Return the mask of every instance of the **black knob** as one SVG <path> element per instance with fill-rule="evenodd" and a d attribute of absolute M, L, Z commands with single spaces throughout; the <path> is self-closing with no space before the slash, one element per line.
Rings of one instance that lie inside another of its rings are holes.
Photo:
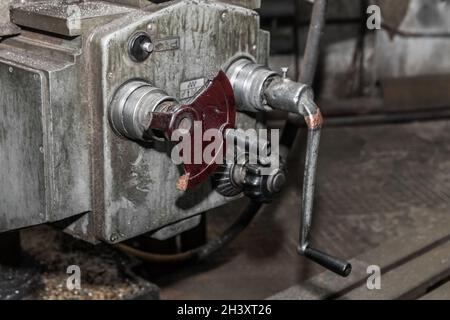
<path fill-rule="evenodd" d="M 154 46 L 150 38 L 147 34 L 143 32 L 139 32 L 131 37 L 129 41 L 129 54 L 132 60 L 136 62 L 142 62 L 146 60 L 150 55 L 153 52 Z"/>

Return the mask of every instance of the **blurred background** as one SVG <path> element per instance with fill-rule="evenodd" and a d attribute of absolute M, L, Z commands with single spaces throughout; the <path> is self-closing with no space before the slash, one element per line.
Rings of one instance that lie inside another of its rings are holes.
<path fill-rule="evenodd" d="M 335 0 L 329 2 L 327 12 L 327 23 L 323 39 L 319 67 L 315 83 L 316 94 L 322 101 L 322 107 L 327 114 L 339 115 L 393 112 L 424 111 L 449 106 L 450 96 L 449 83 L 450 61 L 450 2 L 446 0 L 401 0 L 395 1 Z M 291 77 L 299 77 L 301 58 L 307 37 L 312 5 L 306 1 L 281 0 L 277 1 L 262 1 L 261 13 L 263 26 L 272 33 L 271 48 L 272 54 L 271 64 L 275 67 L 289 65 Z M 368 30 L 367 23 L 370 15 L 367 10 L 371 4 L 379 5 L 382 21 L 380 30 Z"/>

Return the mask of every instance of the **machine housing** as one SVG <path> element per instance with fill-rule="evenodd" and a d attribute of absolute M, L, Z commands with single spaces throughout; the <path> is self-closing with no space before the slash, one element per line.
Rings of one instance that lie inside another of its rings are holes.
<path fill-rule="evenodd" d="M 151 231 L 154 238 L 165 239 L 195 226 L 199 221 L 199 214 L 236 199 L 220 195 L 208 182 L 185 192 L 176 190 L 174 186 L 180 174 L 179 168 L 170 161 L 170 143 L 157 141 L 142 143 L 128 140 L 116 134 L 108 122 L 108 107 L 119 87 L 130 80 L 142 80 L 162 89 L 180 101 L 189 101 L 213 75 L 241 56 L 262 64 L 267 65 L 269 50 L 269 34 L 259 28 L 259 15 L 253 10 L 259 6 L 258 1 L 182 0 L 156 4 L 147 1 L 44 1 L 13 4 L 10 11 L 11 21 L 22 29 L 20 34 L 3 39 L 0 43 L 0 106 L 2 113 L 0 120 L 0 232 L 56 221 L 66 232 L 89 242 L 105 241 L 113 244 Z M 130 57 L 129 40 L 138 33 L 149 35 L 154 49 L 142 63 Z M 239 112 L 236 125 L 241 128 L 254 128 L 262 124 L 254 116 Z"/>

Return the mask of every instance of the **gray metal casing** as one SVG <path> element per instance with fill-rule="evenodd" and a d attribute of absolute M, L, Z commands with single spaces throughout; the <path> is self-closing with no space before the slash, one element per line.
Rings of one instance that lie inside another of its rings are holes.
<path fill-rule="evenodd" d="M 2 165 L 0 169 L 1 182 L 0 205 L 0 232 L 40 223 L 57 221 L 90 210 L 90 191 L 88 166 L 89 162 L 88 153 L 81 151 L 87 147 L 87 131 L 81 126 L 89 120 L 84 112 L 76 104 L 78 92 L 73 90 L 76 85 L 76 74 L 73 61 L 51 58 L 43 59 L 29 55 L 27 44 L 22 42 L 22 48 L 5 45 L 0 46 L 0 103 L 2 114 L 0 122 L 0 157 Z M 12 39 L 9 43 L 19 45 L 20 41 Z"/>
<path fill-rule="evenodd" d="M 208 182 L 183 194 L 174 188 L 181 171 L 170 160 L 171 144 L 159 142 L 145 145 L 121 138 L 111 130 L 107 115 L 108 106 L 118 88 L 127 81 L 138 78 L 147 81 L 179 99 L 184 85 L 191 80 L 208 78 L 237 56 L 247 55 L 264 64 L 268 62 L 268 33 L 259 30 L 259 17 L 254 10 L 214 1 L 200 1 L 184 0 L 161 5 L 151 5 L 142 9 L 133 9 L 103 2 L 104 6 L 119 6 L 110 11 L 115 14 L 81 19 L 80 36 L 54 40 L 50 36 L 27 33 L 0 44 L 1 90 L 12 90 L 17 96 L 31 96 L 20 102 L 36 110 L 32 120 L 26 110 L 13 118 L 14 126 L 0 121 L 0 129 L 9 131 L 6 136 L 19 134 L 24 125 L 32 129 L 30 144 L 22 143 L 19 153 L 22 157 L 28 155 L 37 161 L 28 161 L 28 167 L 20 166 L 20 170 L 29 170 L 36 178 L 29 187 L 37 196 L 30 201 L 22 201 L 26 196 L 14 196 L 3 181 L 6 177 L 24 187 L 29 177 L 22 177 L 15 171 L 8 173 L 15 164 L 10 159 L 0 155 L 7 164 L 0 169 L 2 192 L 0 202 L 9 204 L 1 206 L 0 231 L 74 217 L 64 225 L 67 232 L 91 242 L 99 241 L 117 242 L 173 224 L 233 200 L 219 195 Z M 133 62 L 128 55 L 128 39 L 136 32 L 147 32 L 155 45 L 155 50 L 147 61 L 141 63 Z M 24 78 L 33 78 L 34 87 L 24 88 L 16 85 L 26 80 L 7 78 L 3 71 L 16 63 L 30 71 Z M 243 128 L 256 127 L 257 121 L 248 115 L 238 114 L 238 126 Z M 20 145 L 19 140 L 0 139 L 0 150 L 12 150 Z M 7 110 L 9 101 L 1 95 L 0 104 L 3 113 Z M 36 154 L 40 149 L 39 136 L 43 141 L 43 154 Z M 43 79 L 39 85 L 33 77 L 36 73 Z M 42 94 L 44 98 L 28 93 L 31 89 Z M 15 216 L 22 216 L 21 223 L 13 223 Z M 26 60 L 13 50 L 29 56 Z"/>

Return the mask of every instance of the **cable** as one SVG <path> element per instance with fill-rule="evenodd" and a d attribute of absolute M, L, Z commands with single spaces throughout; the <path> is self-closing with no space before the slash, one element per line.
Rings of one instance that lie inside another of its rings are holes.
<path fill-rule="evenodd" d="M 120 243 L 115 245 L 116 248 L 126 253 L 137 257 L 148 262 L 156 263 L 173 264 L 198 261 L 203 260 L 213 254 L 233 240 L 249 225 L 261 207 L 263 203 L 251 201 L 238 218 L 222 235 L 200 247 L 178 254 L 159 254 L 151 253 Z"/>

